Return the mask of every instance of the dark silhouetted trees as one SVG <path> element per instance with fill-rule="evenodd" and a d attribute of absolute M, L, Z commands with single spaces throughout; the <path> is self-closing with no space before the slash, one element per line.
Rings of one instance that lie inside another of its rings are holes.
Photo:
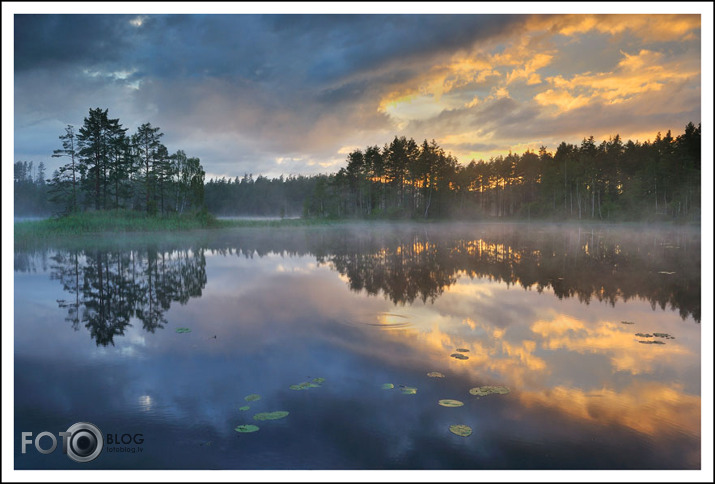
<path fill-rule="evenodd" d="M 54 151 L 52 157 L 64 157 L 69 161 L 54 172 L 45 190 L 44 179 L 29 187 L 24 173 L 32 170 L 32 164 L 16 167 L 15 197 L 22 203 L 16 203 L 16 214 L 23 214 L 22 207 L 27 212 L 29 205 L 25 198 L 39 198 L 38 192 L 46 193 L 42 203 L 37 202 L 30 208 L 39 214 L 45 214 L 50 210 L 58 215 L 87 210 L 101 210 L 118 209 L 143 211 L 153 215 L 204 209 L 204 183 L 205 173 L 198 158 L 188 158 L 182 150 L 171 156 L 168 150 L 160 141 L 163 135 L 159 128 L 147 123 L 142 124 L 133 135 L 128 136 L 118 119 L 109 118 L 107 109 L 89 109 L 89 114 L 77 132 L 71 124 L 65 128 L 65 134 L 60 136 L 62 148 Z"/>

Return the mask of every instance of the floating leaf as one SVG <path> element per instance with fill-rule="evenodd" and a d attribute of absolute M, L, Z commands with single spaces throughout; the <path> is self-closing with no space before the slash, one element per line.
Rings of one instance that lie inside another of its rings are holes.
<path fill-rule="evenodd" d="M 650 338 L 654 336 L 652 334 L 644 333 L 636 333 L 635 336 L 639 337 Z"/>
<path fill-rule="evenodd" d="M 191 331 L 191 329 L 182 327 L 176 329 L 176 333 L 190 333 Z"/>
<path fill-rule="evenodd" d="M 259 427 L 255 425 L 249 424 L 245 424 L 247 425 L 241 425 L 237 426 L 234 430 L 240 433 L 248 433 L 255 432 L 259 430 Z"/>
<path fill-rule="evenodd" d="M 463 348 L 459 348 L 455 350 L 458 352 L 462 352 L 460 353 L 468 352 L 471 350 Z"/>
<path fill-rule="evenodd" d="M 665 343 L 665 342 L 657 340 L 646 340 L 648 341 L 643 340 L 639 340 L 638 342 L 644 344 L 657 344 L 664 345 Z"/>
<path fill-rule="evenodd" d="M 250 394 L 244 398 L 246 402 L 247 401 L 250 402 L 259 400 L 261 398 L 260 395 L 256 394 Z"/>
<path fill-rule="evenodd" d="M 508 394 L 510 391 L 508 387 L 504 386 L 484 386 L 480 387 L 475 387 L 469 390 L 469 393 L 476 396 L 486 396 L 493 393 L 500 394 Z"/>
<path fill-rule="evenodd" d="M 290 414 L 288 411 L 276 411 L 272 412 L 267 412 L 255 414 L 253 418 L 260 421 L 267 420 L 275 420 L 283 418 Z"/>
<path fill-rule="evenodd" d="M 438 401 L 439 405 L 446 407 L 460 407 L 464 405 L 463 402 L 457 400 L 449 399 L 443 399 Z"/>
<path fill-rule="evenodd" d="M 243 406 L 239 407 L 240 412 L 241 411 L 245 411 L 251 408 L 249 407 L 251 406 Z"/>
<path fill-rule="evenodd" d="M 463 354 L 459 353 L 454 353 L 450 355 L 450 356 L 457 359 L 464 360 L 468 359 L 469 357 Z"/>
<path fill-rule="evenodd" d="M 315 384 L 319 385 L 325 382 L 325 378 L 319 377 L 317 377 L 310 381 Z"/>
<path fill-rule="evenodd" d="M 315 388 L 320 387 L 320 385 L 316 383 L 310 382 L 302 382 L 299 384 L 291 385 L 289 388 L 292 390 L 305 390 L 311 388 Z"/>
<path fill-rule="evenodd" d="M 621 321 L 621 324 L 630 325 L 636 324 L 634 322 L 628 321 Z"/>
<path fill-rule="evenodd" d="M 676 339 L 673 336 L 666 333 L 655 333 L 654 331 L 653 336 L 655 337 L 667 339 Z"/>
<path fill-rule="evenodd" d="M 394 388 L 394 384 L 390 383 L 384 383 L 381 388 L 385 390 L 393 389 Z"/>
<path fill-rule="evenodd" d="M 404 386 L 406 387 L 401 388 L 402 393 L 405 394 L 409 395 L 416 394 L 417 392 L 417 388 L 413 387 L 408 387 Z"/>
<path fill-rule="evenodd" d="M 460 424 L 458 425 L 451 425 L 449 428 L 450 432 L 451 432 L 459 436 L 466 437 L 470 436 L 472 434 L 472 430 L 470 426 Z"/>
<path fill-rule="evenodd" d="M 445 376 L 445 375 L 439 372 L 434 371 L 432 372 L 427 373 L 428 378 L 429 377 L 436 378 L 444 378 Z"/>

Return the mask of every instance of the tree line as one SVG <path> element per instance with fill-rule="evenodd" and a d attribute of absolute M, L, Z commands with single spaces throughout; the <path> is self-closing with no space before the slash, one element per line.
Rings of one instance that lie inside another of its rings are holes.
<path fill-rule="evenodd" d="M 44 179 L 44 165 L 40 163 L 34 178 L 27 173 L 32 170 L 32 162 L 15 162 L 15 214 L 46 213 L 66 214 L 88 210 L 110 210 L 117 209 L 143 211 L 151 215 L 178 213 L 204 208 L 204 171 L 198 157 L 188 157 L 181 149 L 171 155 L 161 140 L 163 134 L 159 128 L 145 122 L 130 136 L 117 118 L 109 118 L 107 109 L 91 109 L 78 130 L 68 124 L 61 136 L 61 148 L 54 150 L 52 157 L 66 159 L 66 163 L 54 171 L 50 179 Z"/>
<path fill-rule="evenodd" d="M 674 138 L 669 130 L 664 137 L 659 132 L 653 142 L 624 142 L 618 134 L 598 144 L 593 137 L 585 138 L 579 146 L 562 142 L 553 154 L 542 145 L 538 153 L 528 150 L 521 155 L 512 153 L 462 165 L 433 141 L 417 144 L 412 138 L 396 137 L 383 147 L 371 146 L 348 153 L 346 166 L 333 175 L 316 177 L 314 190 L 304 205 L 306 215 L 320 217 L 477 218 L 536 218 L 608 220 L 631 219 L 698 219 L 700 213 L 701 129 L 688 122 L 683 134 Z"/>
<path fill-rule="evenodd" d="M 18 161 L 14 163 L 14 210 L 16 215 L 31 216 L 36 216 L 48 214 L 47 186 L 45 178 L 46 169 L 44 163 L 40 162 L 35 166 L 33 161 Z"/>
<path fill-rule="evenodd" d="M 109 119 L 107 110 L 91 109 L 78 132 L 69 124 L 60 138 L 63 146 L 51 155 L 69 161 L 53 173 L 51 180 L 45 180 L 43 163 L 34 168 L 32 162 L 15 162 L 15 215 L 73 212 L 91 209 L 136 209 L 152 214 L 179 213 L 204 207 L 216 215 L 301 216 L 315 218 L 513 219 L 644 220 L 700 220 L 701 127 L 688 122 L 683 133 L 674 137 L 669 130 L 664 137 L 659 132 L 654 141 L 623 141 L 618 134 L 598 144 L 592 135 L 578 145 L 562 142 L 552 154 L 544 145 L 537 152 L 512 153 L 462 165 L 433 140 L 420 143 L 400 136 L 381 147 L 375 145 L 349 152 L 345 165 L 337 173 L 271 178 L 246 174 L 241 178 L 217 178 L 204 182 L 205 174 L 198 158 L 188 157 L 181 149 L 172 155 L 160 141 L 163 134 L 149 123 L 142 124 L 130 137 L 117 119 Z"/>
<path fill-rule="evenodd" d="M 241 178 L 237 177 L 233 179 L 224 177 L 209 180 L 205 186 L 205 198 L 207 209 L 215 215 L 279 216 L 284 217 L 300 217 L 303 213 L 304 201 L 313 193 L 317 177 L 301 176 L 270 178 L 260 175 L 255 180 L 252 174 L 246 174 Z"/>

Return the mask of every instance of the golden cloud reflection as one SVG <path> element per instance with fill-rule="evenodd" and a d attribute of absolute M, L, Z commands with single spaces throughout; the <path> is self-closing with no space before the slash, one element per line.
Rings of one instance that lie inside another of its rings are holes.
<path fill-rule="evenodd" d="M 605 425 L 620 425 L 651 436 L 674 430 L 696 437 L 700 435 L 700 397 L 685 393 L 682 387 L 676 383 L 671 385 L 652 382 L 639 382 L 619 391 L 605 388 L 598 391 L 587 392 L 581 389 L 558 386 L 536 392 L 520 392 L 519 397 L 521 402 L 528 407 L 538 406 L 556 410 L 572 417 Z"/>
<path fill-rule="evenodd" d="M 496 384 L 509 386 L 526 408 L 540 408 L 604 426 L 621 426 L 652 436 L 667 435 L 675 431 L 697 437 L 700 431 L 700 396 L 687 389 L 677 376 L 699 360 L 699 353 L 677 339 L 668 341 L 663 345 L 639 344 L 634 326 L 608 320 L 587 321 L 569 314 L 552 312 L 551 316 L 502 327 L 478 317 L 465 317 L 427 305 L 410 307 L 412 325 L 399 331 L 380 334 L 388 341 L 409 346 L 425 367 L 450 372 L 452 377 L 463 379 L 474 385 Z M 458 283 L 450 289 L 450 294 L 479 297 L 490 292 L 497 298 L 504 285 L 483 282 L 464 284 Z M 603 360 L 606 374 L 593 379 L 590 374 L 593 361 L 589 355 Z M 467 348 L 469 360 L 458 360 L 448 357 L 457 348 Z M 565 371 L 582 374 L 583 380 L 562 378 Z M 573 365 L 577 368 L 563 369 L 564 361 L 585 361 Z M 671 374 L 672 381 L 662 379 L 664 370 Z"/>
<path fill-rule="evenodd" d="M 635 374 L 647 373 L 653 370 L 653 363 L 657 361 L 660 364 L 671 361 L 676 355 L 692 355 L 690 351 L 676 341 L 668 341 L 668 349 L 636 342 L 648 338 L 637 338 L 631 326 L 622 324 L 618 322 L 604 321 L 595 326 L 589 325 L 564 315 L 558 315 L 550 321 L 541 320 L 532 324 L 531 331 L 541 336 L 541 346 L 550 350 L 567 349 L 574 352 L 583 353 L 587 352 L 605 354 L 610 358 L 614 371 L 625 371 Z"/>

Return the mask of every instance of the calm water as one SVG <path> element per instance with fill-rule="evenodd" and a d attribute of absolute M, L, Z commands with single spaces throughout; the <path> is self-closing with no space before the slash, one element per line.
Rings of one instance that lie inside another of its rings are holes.
<path fill-rule="evenodd" d="M 700 469 L 701 407 L 700 232 L 691 230 L 461 225 L 330 228 L 253 229 L 194 235 L 167 241 L 91 241 L 92 249 L 52 246 L 15 253 L 15 467 L 28 469 Z M 43 456 L 32 445 L 21 455 L 20 431 L 61 433 L 76 422 L 92 422 L 103 432 L 103 452 L 90 463 L 76 463 L 59 450 Z M 484 386 L 506 387 L 509 392 L 475 396 L 468 390 Z M 256 413 L 288 411 L 284 419 L 256 421 Z M 465 438 L 449 431 L 452 425 L 468 425 L 473 433 Z M 258 432 L 238 433 L 236 426 L 258 425 Z M 442 399 L 460 400 L 462 407 L 440 406 Z"/>

